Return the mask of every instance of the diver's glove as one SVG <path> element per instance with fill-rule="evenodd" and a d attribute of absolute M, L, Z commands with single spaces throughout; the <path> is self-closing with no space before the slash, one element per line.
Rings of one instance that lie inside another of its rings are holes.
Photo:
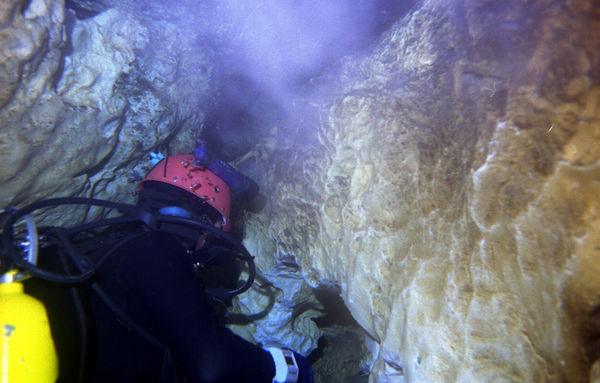
<path fill-rule="evenodd" d="M 313 383 L 313 372 L 308 359 L 290 350 L 276 347 L 267 347 L 265 350 L 271 354 L 276 368 L 276 374 L 272 382 L 275 383 Z"/>

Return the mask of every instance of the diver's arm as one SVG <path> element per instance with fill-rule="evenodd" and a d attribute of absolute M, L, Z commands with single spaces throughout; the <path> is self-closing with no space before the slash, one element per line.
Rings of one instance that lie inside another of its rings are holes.
<path fill-rule="evenodd" d="M 177 362 L 190 382 L 271 382 L 276 373 L 272 357 L 269 353 L 233 334 L 230 330 L 220 327 L 216 317 L 191 267 L 184 250 L 174 237 L 166 233 L 155 232 L 150 233 L 124 249 L 125 255 L 119 265 L 117 271 L 125 281 L 129 291 L 147 311 L 145 320 L 150 320 L 155 328 L 156 336 L 168 346 Z M 137 313 L 130 313 L 135 321 Z"/>

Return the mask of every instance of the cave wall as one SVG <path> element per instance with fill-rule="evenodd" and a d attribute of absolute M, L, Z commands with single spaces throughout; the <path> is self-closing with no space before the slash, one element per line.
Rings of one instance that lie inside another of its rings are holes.
<path fill-rule="evenodd" d="M 289 116 L 287 123 L 259 120 L 256 148 L 235 163 L 255 178 L 270 200 L 263 214 L 245 216 L 245 243 L 277 293 L 271 316 L 235 330 L 250 339 L 284 338 L 290 347 L 309 352 L 320 334 L 309 319 L 319 313 L 307 284 L 338 291 L 365 333 L 370 350 L 371 382 L 466 381 L 585 381 L 594 355 L 589 346 L 590 324 L 586 316 L 599 303 L 600 119 L 600 9 L 593 1 L 458 0 L 451 2 L 422 1 L 385 33 L 380 43 L 335 63 L 335 70 L 310 80 L 314 88 L 281 107 Z M 199 12 L 189 0 L 176 7 L 168 2 L 141 7 L 134 2 L 104 2 L 106 7 L 76 13 L 59 0 L 5 1 L 0 7 L 0 159 L 5 165 L 0 172 L 0 208 L 54 196 L 77 195 L 132 202 L 138 178 L 149 168 L 148 151 L 161 149 L 172 153 L 191 150 L 216 88 L 215 46 L 205 43 L 205 33 L 225 33 L 232 24 L 220 25 L 214 19 L 181 17 Z M 235 304 L 249 314 L 270 306 L 269 294 L 254 290 Z M 53 222 L 73 221 L 64 215 Z"/>
<path fill-rule="evenodd" d="M 175 1 L 142 3 L 134 1 L 85 1 L 33 0 L 7 2 L 0 6 L 0 62 L 3 67 L 0 73 L 0 161 L 11 166 L 0 168 L 0 209 L 23 206 L 32 202 L 54 197 L 78 196 L 133 203 L 136 199 L 137 185 L 151 167 L 150 152 L 185 153 L 192 151 L 202 130 L 206 114 L 212 109 L 220 91 L 219 77 L 224 75 L 217 54 L 224 55 L 227 43 L 217 47 L 214 40 L 226 42 L 233 24 L 240 21 L 223 18 L 231 10 L 227 7 L 212 9 L 210 4 L 199 5 L 194 1 Z M 246 323 L 232 328 L 250 341 L 276 342 L 305 354 L 315 349 L 321 333 L 310 317 L 319 315 L 320 308 L 309 286 L 298 273 L 281 270 L 271 271 L 269 278 L 278 280 L 275 287 L 266 291 L 258 288 L 236 303 L 239 309 L 251 314 L 262 311 L 267 305 L 269 316 L 256 325 Z M 90 220 L 106 212 L 101 209 L 85 209 L 73 207 L 44 211 L 37 216 L 38 223 L 68 226 L 85 219 Z M 230 99 L 230 111 L 240 107 L 241 100 Z M 262 3 L 248 9 L 254 11 L 273 4 Z M 305 305 L 299 312 L 296 306 L 299 302 Z M 243 146 L 234 150 L 243 153 Z"/>
<path fill-rule="evenodd" d="M 198 43 L 198 35 L 178 28 L 173 23 L 161 18 L 151 31 L 140 13 L 130 9 L 106 8 L 90 17 L 77 18 L 73 10 L 66 9 L 63 1 L 51 0 L 5 1 L 0 8 L 1 70 L 0 85 L 0 160 L 7 165 L 0 172 L 0 207 L 16 206 L 41 199 L 59 196 L 82 196 L 133 201 L 136 184 L 150 166 L 148 153 L 153 150 L 166 152 L 169 144 L 171 152 L 186 151 L 195 143 L 203 113 L 198 106 L 210 99 L 213 90 L 211 49 Z M 65 218 L 53 217 L 54 222 L 64 222 Z"/>
<path fill-rule="evenodd" d="M 255 158 L 265 157 L 266 181 L 271 204 L 262 216 L 249 218 L 246 243 L 257 248 L 275 246 L 275 260 L 294 257 L 313 286 L 338 286 L 352 314 L 368 334 L 374 360 L 370 378 L 372 382 L 472 381 L 587 381 L 589 368 L 587 314 L 599 301 L 599 285 L 600 133 L 600 9 L 593 2 L 464 1 L 449 2 L 426 1 L 390 30 L 380 44 L 365 57 L 345 60 L 338 81 L 338 93 L 306 107 L 313 115 L 294 127 L 275 127 L 256 152 Z M 273 252 L 263 254 L 271 262 Z"/>

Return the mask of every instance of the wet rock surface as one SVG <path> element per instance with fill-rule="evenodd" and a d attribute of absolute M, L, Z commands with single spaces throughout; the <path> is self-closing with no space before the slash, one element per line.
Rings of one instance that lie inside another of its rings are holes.
<path fill-rule="evenodd" d="M 366 352 L 315 362 L 320 381 L 362 381 L 361 370 L 371 382 L 472 381 L 524 381 L 581 382 L 598 380 L 598 337 L 597 308 L 600 304 L 600 87 L 600 7 L 591 1 L 424 1 L 402 10 L 402 20 L 381 22 L 390 27 L 376 46 L 365 45 L 348 58 L 330 57 L 330 69 L 314 68 L 292 77 L 283 69 L 265 66 L 254 72 L 278 81 L 260 85 L 260 77 L 240 77 L 253 99 L 249 101 L 218 80 L 238 76 L 233 65 L 216 65 L 218 54 L 230 58 L 256 27 L 273 25 L 259 18 L 247 22 L 238 37 L 221 46 L 206 43 L 205 36 L 223 35 L 270 2 L 249 3 L 228 22 L 202 15 L 227 15 L 230 9 L 194 7 L 190 1 L 157 3 L 66 1 L 36 0 L 4 3 L 0 7 L 0 161 L 0 207 L 23 204 L 48 197 L 74 195 L 132 202 L 137 180 L 149 169 L 148 151 L 190 152 L 208 114 L 216 143 L 234 133 L 238 138 L 222 151 L 260 184 L 270 203 L 260 215 L 242 215 L 244 243 L 256 257 L 264 280 L 234 304 L 240 313 L 257 314 L 255 323 L 232 326 L 241 335 L 259 343 L 278 337 L 284 345 L 307 353 L 316 348 L 319 336 L 330 337 L 328 356 L 352 345 Z M 312 290 L 316 287 L 338 291 L 362 330 L 319 328 L 311 318 L 325 314 Z M 356 364 L 360 358 L 359 377 L 338 372 Z M 56 222 L 74 221 L 73 216 L 49 217 Z M 222 103 L 238 113 L 233 116 L 213 103 Z M 244 65 L 257 65 L 257 57 L 247 56 Z M 301 92 L 293 92 L 294 85 L 307 78 Z M 285 62 L 291 69 L 300 64 L 291 57 Z"/>
<path fill-rule="evenodd" d="M 355 329 L 342 327 L 325 328 L 321 341 L 319 351 L 322 355 L 313 363 L 314 377 L 314 382 L 347 383 L 368 383 L 368 371 L 361 371 L 361 364 L 365 355 L 363 333 Z"/>
<path fill-rule="evenodd" d="M 345 63 L 339 82 L 340 94 L 312 107 L 315 123 L 274 130 L 260 153 L 269 159 L 267 182 L 271 204 L 263 219 L 247 222 L 255 231 L 267 232 L 281 254 L 294 254 L 310 284 L 339 283 L 344 300 L 357 321 L 377 344 L 370 379 L 379 382 L 420 381 L 586 381 L 589 375 L 587 314 L 599 301 L 598 271 L 599 147 L 600 112 L 598 108 L 599 8 L 588 2 L 454 2 L 450 4 L 429 1 L 394 26 L 371 55 Z"/>
<path fill-rule="evenodd" d="M 0 173 L 0 206 L 16 205 L 56 196 L 85 196 L 133 201 L 136 181 L 149 168 L 148 151 L 171 146 L 173 151 L 188 150 L 188 146 L 195 141 L 203 114 L 196 106 L 210 96 L 211 50 L 191 51 L 189 45 L 197 36 L 174 32 L 174 25 L 165 20 L 156 31 L 149 30 L 142 14 L 105 5 L 83 16 L 69 8 L 65 9 L 62 1 L 34 0 L 25 4 L 1 9 L 5 22 L 2 27 L 2 99 L 0 103 L 0 157 L 6 165 Z M 53 222 L 61 222 L 58 216 Z"/>

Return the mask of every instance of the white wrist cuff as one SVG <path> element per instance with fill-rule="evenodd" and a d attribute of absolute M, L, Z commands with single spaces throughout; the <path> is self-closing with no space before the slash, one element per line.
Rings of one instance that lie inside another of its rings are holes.
<path fill-rule="evenodd" d="M 293 352 L 289 350 L 275 347 L 268 347 L 264 349 L 271 354 L 275 365 L 276 373 L 272 381 L 274 383 L 296 383 L 299 375 L 299 370 Z"/>

